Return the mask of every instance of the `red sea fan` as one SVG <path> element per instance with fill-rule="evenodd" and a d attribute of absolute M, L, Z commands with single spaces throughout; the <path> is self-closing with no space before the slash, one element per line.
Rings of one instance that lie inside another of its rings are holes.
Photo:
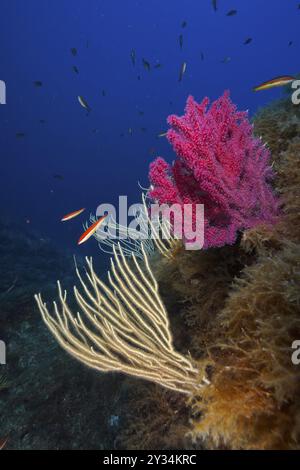
<path fill-rule="evenodd" d="M 209 99 L 205 98 L 199 105 L 191 95 L 187 100 L 185 115 L 181 117 L 171 115 L 168 119 L 171 128 L 166 134 L 178 157 L 171 167 L 159 156 L 150 166 L 149 176 L 152 186 L 149 197 L 160 204 L 178 204 L 182 207 L 186 204 L 204 204 L 204 248 L 215 247 L 234 243 L 239 231 L 252 227 L 260 223 L 274 223 L 278 211 L 279 203 L 270 186 L 273 173 L 269 164 L 270 153 L 263 143 L 253 135 L 253 127 L 249 121 L 247 112 L 239 112 L 231 100 L 228 90 L 208 108 Z"/>

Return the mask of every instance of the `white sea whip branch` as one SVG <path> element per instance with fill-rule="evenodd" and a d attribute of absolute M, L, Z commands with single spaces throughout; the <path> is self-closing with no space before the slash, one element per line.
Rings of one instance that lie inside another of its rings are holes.
<path fill-rule="evenodd" d="M 67 292 L 63 291 L 58 280 L 60 310 L 54 301 L 54 315 L 50 314 L 39 293 L 35 297 L 44 321 L 61 346 L 73 356 L 85 364 L 100 371 L 117 371 L 150 380 L 170 389 L 187 394 L 193 393 L 207 382 L 205 378 L 199 380 L 199 372 L 193 365 L 189 358 L 177 352 L 174 348 L 167 313 L 159 295 L 157 283 L 151 270 L 145 248 L 141 245 L 143 263 L 139 262 L 133 253 L 131 263 L 125 256 L 120 245 L 113 247 L 114 257 L 111 261 L 111 270 L 109 274 L 109 286 L 102 282 L 93 269 L 92 259 L 86 258 L 87 265 L 86 276 L 85 282 L 76 266 L 76 270 L 83 292 L 74 287 L 74 294 L 81 311 L 74 316 L 67 303 Z"/>

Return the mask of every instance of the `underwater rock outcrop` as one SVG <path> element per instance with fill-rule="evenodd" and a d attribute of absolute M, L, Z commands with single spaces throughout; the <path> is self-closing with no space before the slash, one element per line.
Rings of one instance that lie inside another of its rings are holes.
<path fill-rule="evenodd" d="M 286 99 L 262 109 L 254 119 L 254 131 L 270 147 L 273 165 L 276 171 L 274 186 L 281 196 L 283 204 L 283 214 L 279 222 L 273 227 L 262 225 L 245 232 L 240 242 L 234 246 L 220 248 L 217 252 L 181 253 L 177 260 L 168 290 L 164 290 L 164 301 L 173 295 L 185 302 L 176 314 L 185 325 L 185 337 L 189 338 L 189 347 L 195 357 L 209 358 L 208 370 L 211 380 L 210 386 L 203 389 L 199 400 L 191 402 L 191 428 L 189 434 L 192 439 L 208 448 L 277 449 L 299 449 L 300 395 L 300 369 L 292 363 L 292 342 L 300 337 L 300 245 L 300 149 L 299 142 L 300 120 L 300 109 Z M 170 276 L 170 269 L 161 264 L 157 271 L 160 279 L 164 279 L 167 271 Z M 181 335 L 177 321 L 176 328 Z"/>
<path fill-rule="evenodd" d="M 155 273 L 159 281 L 162 296 L 170 314 L 175 344 L 179 351 L 191 351 L 192 356 L 203 362 L 207 360 L 207 371 L 211 384 L 203 389 L 199 397 L 177 405 L 176 413 L 166 418 L 161 427 L 166 430 L 170 445 L 175 441 L 179 445 L 209 448 L 254 449 L 298 449 L 300 445 L 299 427 L 300 417 L 300 368 L 292 363 L 292 342 L 300 337 L 300 168 L 300 109 L 288 100 L 282 100 L 262 109 L 254 118 L 254 131 L 269 146 L 276 175 L 273 185 L 282 200 L 282 217 L 275 226 L 260 225 L 245 232 L 242 238 L 233 246 L 199 252 L 178 251 L 172 266 L 163 260 L 155 265 Z M 151 387 L 144 399 L 144 407 L 131 405 L 131 413 L 135 417 L 128 430 L 124 430 L 124 445 L 136 448 L 134 431 L 136 421 L 139 429 L 144 421 Z M 147 434 L 146 448 L 157 444 L 157 433 L 153 429 L 152 438 Z M 164 398 L 161 393 L 159 410 L 167 409 L 170 397 Z M 149 405 L 148 411 L 155 420 L 156 412 Z M 156 388 L 152 387 L 153 398 L 158 394 Z M 165 445 L 165 438 L 159 441 L 163 449 Z M 158 411 L 160 417 L 164 416 L 162 412 Z"/>

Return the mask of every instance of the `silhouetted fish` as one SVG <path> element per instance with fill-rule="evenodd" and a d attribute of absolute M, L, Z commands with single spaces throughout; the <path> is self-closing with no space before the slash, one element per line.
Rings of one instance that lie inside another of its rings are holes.
<path fill-rule="evenodd" d="M 167 133 L 166 131 L 160 133 L 156 136 L 159 138 L 166 137 Z"/>
<path fill-rule="evenodd" d="M 74 71 L 77 75 L 79 72 L 79 71 L 77 67 L 77 66 L 74 65 L 73 68 Z"/>
<path fill-rule="evenodd" d="M 291 46 L 293 43 L 293 41 L 289 41 L 288 46 Z"/>
<path fill-rule="evenodd" d="M 180 68 L 179 78 L 179 82 L 181 82 L 184 74 L 185 74 L 187 64 L 185 63 L 187 62 L 183 62 Z"/>
<path fill-rule="evenodd" d="M 134 49 L 132 49 L 130 54 L 131 60 L 133 65 L 135 66 L 136 60 L 136 53 Z"/>
<path fill-rule="evenodd" d="M 183 36 L 181 33 L 179 36 L 179 43 L 181 49 L 183 46 Z"/>
<path fill-rule="evenodd" d="M 181 25 L 182 28 L 185 28 L 187 25 L 187 21 L 184 20 Z"/>
<path fill-rule="evenodd" d="M 77 49 L 76 48 L 72 48 L 70 49 L 73 56 L 76 56 L 77 54 Z"/>
<path fill-rule="evenodd" d="M 217 11 L 217 0 L 212 0 L 212 6 L 215 12 Z"/>
<path fill-rule="evenodd" d="M 237 10 L 233 10 L 235 9 L 231 10 L 225 15 L 230 17 L 231 16 L 235 16 L 237 14 Z"/>
<path fill-rule="evenodd" d="M 156 63 L 154 66 L 155 69 L 157 69 L 161 68 L 162 64 L 161 66 L 161 63 Z"/>
<path fill-rule="evenodd" d="M 53 178 L 61 181 L 65 179 L 64 178 L 63 175 L 59 174 L 53 174 Z"/>
<path fill-rule="evenodd" d="M 142 61 L 143 65 L 146 70 L 150 71 L 151 67 L 150 63 L 146 60 L 143 58 Z"/>
<path fill-rule="evenodd" d="M 37 87 L 42 87 L 43 84 L 42 81 L 34 81 L 34 85 Z"/>
<path fill-rule="evenodd" d="M 250 37 L 246 39 L 243 44 L 246 45 L 250 44 L 252 42 L 252 38 Z"/>
<path fill-rule="evenodd" d="M 91 109 L 87 102 L 82 96 L 78 96 L 78 100 L 81 106 L 87 110 L 89 112 Z"/>
<path fill-rule="evenodd" d="M 224 58 L 221 62 L 221 63 L 226 64 L 230 62 L 231 61 L 231 57 L 228 56 Z"/>
<path fill-rule="evenodd" d="M 102 92 L 102 96 L 105 97 L 106 96 L 106 92 L 103 88 Z"/>
<path fill-rule="evenodd" d="M 202 60 L 203 62 L 204 58 L 204 55 L 202 51 L 200 54 L 201 61 Z"/>
<path fill-rule="evenodd" d="M 25 137 L 25 133 L 21 132 L 17 132 L 19 133 L 16 133 L 16 137 L 18 138 L 22 138 Z"/>

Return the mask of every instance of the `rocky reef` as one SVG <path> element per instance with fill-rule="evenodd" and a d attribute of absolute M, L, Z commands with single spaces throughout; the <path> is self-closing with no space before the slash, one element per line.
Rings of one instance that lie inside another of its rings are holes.
<path fill-rule="evenodd" d="M 124 445 L 129 448 L 137 448 L 142 445 L 146 448 L 191 447 L 211 449 L 299 449 L 300 395 L 300 368 L 292 363 L 292 342 L 300 337 L 300 162 L 300 109 L 287 100 L 281 100 L 259 111 L 253 120 L 255 132 L 269 147 L 276 176 L 273 183 L 274 190 L 282 197 L 282 216 L 275 226 L 261 224 L 244 232 L 234 245 L 191 253 L 179 249 L 172 263 L 161 260 L 155 263 L 155 273 L 160 282 L 161 293 L 169 313 L 177 349 L 181 352 L 189 352 L 207 372 L 210 383 L 199 395 L 187 400 L 180 400 L 173 394 L 150 384 L 142 397 L 131 402 L 129 406 L 133 419 L 122 434 Z M 151 426 L 157 419 L 160 426 Z M 152 402 L 158 403 L 157 407 L 152 406 Z"/>

